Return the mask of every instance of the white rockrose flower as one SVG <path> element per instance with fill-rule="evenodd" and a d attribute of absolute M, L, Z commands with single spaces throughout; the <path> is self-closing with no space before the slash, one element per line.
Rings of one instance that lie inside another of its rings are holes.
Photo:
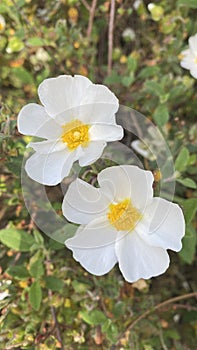
<path fill-rule="evenodd" d="M 192 77 L 196 78 L 197 80 L 197 34 L 194 34 L 196 35 L 190 37 L 188 41 L 189 43 L 189 48 L 181 52 L 182 60 L 181 59 L 180 65 L 184 68 L 189 70 Z"/>
<path fill-rule="evenodd" d="M 123 136 L 123 128 L 116 124 L 115 115 L 119 106 L 118 100 L 114 94 L 105 86 L 97 84 L 93 84 L 88 78 L 79 75 L 71 76 L 62 75 L 56 78 L 45 79 L 40 85 L 38 89 L 38 95 L 43 106 L 33 103 L 25 105 L 20 112 L 18 118 L 18 128 L 19 132 L 26 135 L 37 136 L 47 140 L 39 142 L 30 142 L 28 146 L 33 148 L 36 152 L 27 160 L 25 167 L 27 174 L 34 180 L 45 185 L 55 185 L 61 182 L 64 177 L 68 176 L 74 162 L 78 160 L 81 167 L 94 163 L 101 156 L 108 141 L 113 141 L 120 140 Z"/>
<path fill-rule="evenodd" d="M 123 165 L 119 166 L 113 166 L 105 169 L 98 174 L 98 180 L 99 188 L 96 188 L 78 178 L 70 185 L 63 201 L 62 208 L 64 216 L 70 221 L 80 225 L 76 232 L 75 236 L 65 241 L 65 245 L 73 251 L 73 257 L 89 272 L 96 275 L 103 275 L 110 271 L 117 262 L 121 271 L 125 279 L 129 282 L 134 282 L 141 278 L 146 279 L 159 275 L 165 272 L 169 265 L 169 257 L 167 251 L 169 249 L 179 252 L 182 246 L 181 240 L 184 235 L 185 229 L 185 224 L 183 214 L 181 209 L 178 205 L 161 198 L 153 197 L 153 176 L 151 172 L 143 170 L 138 167 L 129 165 Z"/>

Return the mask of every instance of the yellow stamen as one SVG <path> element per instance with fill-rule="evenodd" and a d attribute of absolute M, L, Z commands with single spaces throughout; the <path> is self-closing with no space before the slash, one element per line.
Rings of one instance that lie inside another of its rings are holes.
<path fill-rule="evenodd" d="M 109 211 L 107 215 L 109 221 L 111 225 L 115 227 L 118 231 L 129 231 L 133 230 L 137 223 L 142 217 L 141 213 L 133 206 L 132 205 L 130 199 L 126 198 L 126 199 L 122 201 L 119 203 L 111 203 L 109 206 Z"/>
<path fill-rule="evenodd" d="M 75 149 L 80 145 L 82 145 L 85 147 L 87 146 L 90 140 L 89 137 L 89 130 L 90 126 L 82 123 L 80 120 L 75 119 L 75 120 L 72 121 L 68 123 L 63 126 L 63 133 L 61 137 L 62 141 L 67 144 L 68 149 L 71 151 Z"/>

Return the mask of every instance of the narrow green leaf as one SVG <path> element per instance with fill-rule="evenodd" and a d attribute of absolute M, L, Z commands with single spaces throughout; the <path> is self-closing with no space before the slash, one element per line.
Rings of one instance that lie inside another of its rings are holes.
<path fill-rule="evenodd" d="M 30 303 L 34 310 L 38 311 L 40 307 L 42 299 L 42 290 L 38 281 L 35 281 L 31 286 L 29 292 L 29 299 Z"/>
<path fill-rule="evenodd" d="M 196 189 L 197 187 L 196 183 L 191 179 L 190 178 L 186 178 L 184 179 L 177 179 L 176 181 L 185 186 L 186 187 L 194 189 Z"/>
<path fill-rule="evenodd" d="M 23 252 L 30 251 L 32 247 L 35 243 L 34 238 L 29 234 L 24 231 L 20 230 L 16 230 L 15 228 L 9 228 L 11 229 L 6 229 L 0 230 L 0 241 L 5 245 L 10 248 Z"/>
<path fill-rule="evenodd" d="M 28 270 L 23 266 L 15 266 L 8 268 L 6 272 L 11 276 L 15 278 L 16 279 L 17 279 L 21 280 L 26 279 L 30 277 Z"/>
<path fill-rule="evenodd" d="M 169 114 L 168 109 L 166 105 L 161 104 L 161 105 L 158 106 L 154 112 L 153 116 L 154 120 L 157 124 L 157 125 L 161 127 L 167 123 L 169 119 Z"/>
<path fill-rule="evenodd" d="M 64 282 L 60 279 L 53 276 L 48 276 L 44 278 L 46 288 L 51 290 L 54 291 L 60 291 L 64 286 Z"/>
<path fill-rule="evenodd" d="M 31 264 L 30 263 L 30 267 L 29 271 L 32 277 L 37 278 L 39 278 L 44 274 L 43 261 L 42 259 L 39 259 L 35 261 Z"/>
<path fill-rule="evenodd" d="M 183 147 L 180 152 L 176 159 L 175 164 L 175 170 L 181 172 L 185 170 L 187 166 L 189 159 L 189 155 L 190 157 L 188 149 L 185 147 Z"/>

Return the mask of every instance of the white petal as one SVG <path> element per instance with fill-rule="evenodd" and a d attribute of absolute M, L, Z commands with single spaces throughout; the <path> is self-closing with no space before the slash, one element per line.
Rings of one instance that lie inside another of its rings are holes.
<path fill-rule="evenodd" d="M 118 110 L 119 104 L 118 100 L 116 97 L 106 86 L 97 84 L 91 84 L 93 85 L 89 85 L 86 90 L 86 93 L 81 101 L 81 105 L 86 104 L 90 105 L 95 103 L 98 104 L 109 104 L 114 105 L 114 109 L 113 113 L 114 113 Z"/>
<path fill-rule="evenodd" d="M 84 227 L 79 228 L 76 235 L 72 238 L 67 240 L 65 243 L 66 246 L 73 251 L 73 257 L 89 272 L 96 275 L 101 275 L 105 274 L 111 270 L 117 261 L 114 245 L 115 240 L 116 236 L 116 232 L 105 227 L 105 223 L 98 220 L 94 220 L 94 222 Z M 107 245 L 103 245 L 108 239 Z M 111 239 L 112 243 L 108 244 Z"/>
<path fill-rule="evenodd" d="M 119 234 L 115 246 L 115 250 L 119 264 L 119 267 L 125 279 L 129 282 L 134 282 L 141 278 L 148 279 L 154 276 L 157 276 L 165 272 L 169 265 L 169 257 L 165 249 L 150 246 L 139 237 L 137 233 L 133 232 L 125 235 Z"/>
<path fill-rule="evenodd" d="M 54 141 L 48 140 L 47 141 L 37 142 L 30 142 L 27 146 L 27 148 L 31 147 L 32 148 L 36 151 L 41 154 L 46 154 L 54 152 L 58 152 L 62 150 L 66 149 L 66 147 L 64 143 L 58 140 L 52 140 Z"/>
<path fill-rule="evenodd" d="M 193 77 L 196 79 L 197 79 L 197 63 L 196 66 L 191 69 L 190 72 L 190 73 L 192 76 Z"/>
<path fill-rule="evenodd" d="M 64 149 L 63 151 L 46 154 L 35 153 L 26 161 L 25 169 L 29 177 L 38 182 L 44 185 L 53 186 L 59 184 L 64 177 L 69 175 L 69 173 L 72 167 L 73 162 L 77 159 L 76 152 L 70 152 Z"/>
<path fill-rule="evenodd" d="M 195 66 L 195 55 L 194 57 L 190 50 L 184 50 L 186 51 L 182 52 L 183 58 L 180 63 L 181 66 L 186 69 L 190 69 L 191 67 Z"/>
<path fill-rule="evenodd" d="M 197 34 L 194 34 L 196 35 L 190 37 L 188 41 L 189 41 L 189 46 L 193 54 L 193 55 L 197 56 Z"/>
<path fill-rule="evenodd" d="M 99 124 L 95 124 L 90 128 L 89 133 L 90 137 L 92 141 L 98 141 L 102 140 L 107 141 L 114 141 L 122 139 L 123 135 L 123 129 L 121 126 L 115 125 Z"/>
<path fill-rule="evenodd" d="M 170 202 L 161 198 L 157 198 L 155 197 L 145 210 L 144 217 L 144 222 L 146 227 L 149 227 L 148 232 L 139 232 L 140 236 L 150 245 L 160 247 L 166 249 L 170 249 L 176 251 L 180 251 L 182 247 L 181 239 L 182 239 L 185 233 L 185 223 L 183 213 L 180 207 L 176 204 Z M 137 232 L 138 227 L 136 227 Z"/>
<path fill-rule="evenodd" d="M 115 201 L 118 202 L 126 198 L 131 198 L 133 206 L 142 211 L 146 206 L 152 199 L 153 195 L 153 191 L 152 186 L 154 178 L 151 172 L 143 170 L 136 166 L 126 165 L 120 166 L 115 166 L 105 169 L 98 174 L 98 181 L 101 188 L 104 193 L 107 193 L 114 198 Z"/>
<path fill-rule="evenodd" d="M 105 246 L 114 245 L 117 237 L 117 232 L 115 228 L 110 224 L 109 223 L 105 215 L 97 218 L 93 220 L 83 227 L 77 235 L 70 239 L 68 240 L 72 240 L 72 245 L 71 242 L 69 247 L 75 248 L 86 249 L 101 248 Z"/>
<path fill-rule="evenodd" d="M 26 135 L 35 136 L 51 139 L 54 139 L 60 136 L 62 132 L 62 130 L 61 126 L 54 121 L 54 119 L 50 118 L 50 117 L 45 110 L 44 107 L 34 103 L 30 103 L 22 108 L 18 116 L 18 128 L 19 132 Z"/>
<path fill-rule="evenodd" d="M 90 141 L 89 145 L 86 147 L 81 147 L 82 152 L 79 158 L 79 163 L 81 167 L 89 165 L 93 163 L 98 159 L 100 158 L 106 145 L 107 145 L 105 141 Z"/>
<path fill-rule="evenodd" d="M 86 224 L 100 216 L 105 214 L 108 207 L 108 202 L 105 197 L 105 196 L 101 194 L 100 189 L 96 188 L 84 181 L 77 179 L 71 183 L 66 193 L 62 204 L 62 208 L 63 214 L 69 221 L 74 222 L 78 224 Z"/>
<path fill-rule="evenodd" d="M 92 84 L 88 78 L 81 76 L 77 76 L 72 77 L 72 76 L 63 75 L 56 78 L 52 78 L 44 80 L 40 85 L 38 89 L 38 93 L 41 101 L 45 107 L 48 113 L 52 116 L 54 116 L 75 106 L 79 105 L 81 100 L 86 92 L 87 87 Z"/>

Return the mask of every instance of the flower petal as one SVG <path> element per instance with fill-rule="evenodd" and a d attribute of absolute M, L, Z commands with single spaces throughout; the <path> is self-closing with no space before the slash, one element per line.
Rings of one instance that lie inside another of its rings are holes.
<path fill-rule="evenodd" d="M 25 169 L 29 177 L 38 182 L 44 185 L 53 186 L 59 184 L 64 177 L 68 176 L 70 171 L 72 167 L 73 162 L 77 159 L 76 151 L 70 152 L 66 150 L 61 151 L 48 154 L 35 153 L 26 161 Z"/>
<path fill-rule="evenodd" d="M 131 199 L 133 206 L 142 211 L 151 200 L 153 196 L 153 192 L 152 185 L 154 179 L 152 173 L 148 171 L 143 170 L 136 166 L 128 165 L 123 165 L 121 166 L 115 166 L 107 168 L 102 171 L 98 174 L 98 181 L 101 188 L 103 192 L 109 194 L 117 202 L 129 197 Z"/>
<path fill-rule="evenodd" d="M 197 64 L 196 66 L 190 69 L 190 73 L 192 76 L 193 77 L 196 79 L 197 79 Z"/>
<path fill-rule="evenodd" d="M 181 66 L 186 69 L 190 69 L 193 66 L 195 66 L 195 58 L 189 49 L 186 50 L 181 53 L 183 56 L 183 58 L 180 63 Z"/>
<path fill-rule="evenodd" d="M 182 239 L 185 233 L 185 222 L 182 210 L 178 205 L 170 202 L 161 198 L 154 197 L 152 201 L 147 207 L 144 214 L 144 220 L 145 226 L 149 228 L 148 232 L 139 232 L 140 236 L 150 245 L 160 247 L 166 249 L 170 249 L 176 251 L 180 251 L 182 247 L 181 239 Z M 136 227 L 136 231 L 139 229 Z"/>
<path fill-rule="evenodd" d="M 62 150 L 66 149 L 66 147 L 64 143 L 59 140 L 55 140 L 51 141 L 52 140 L 46 140 L 48 141 L 34 142 L 30 142 L 27 146 L 27 148 L 31 147 L 32 148 L 37 152 L 41 154 L 46 154 L 54 152 L 58 152 Z"/>
<path fill-rule="evenodd" d="M 154 276 L 157 276 L 165 272 L 169 265 L 169 257 L 166 250 L 157 247 L 153 247 L 149 245 L 144 241 L 140 237 L 137 233 L 133 231 L 124 235 L 119 233 L 115 246 L 115 250 L 119 264 L 119 267 L 125 279 L 129 282 L 134 282 L 141 278 L 148 279 Z"/>
<path fill-rule="evenodd" d="M 84 181 L 77 179 L 71 183 L 66 193 L 63 201 L 62 206 L 63 215 L 70 221 L 79 224 L 86 224 L 100 216 L 105 214 L 108 205 L 108 201 L 106 200 L 105 196 L 101 194 L 100 189 L 96 188 Z"/>
<path fill-rule="evenodd" d="M 92 85 L 91 81 L 87 78 L 79 75 L 73 76 L 62 75 L 55 78 L 46 79 L 39 85 L 38 92 L 39 96 L 42 103 L 45 107 L 50 116 L 54 116 L 66 110 L 79 105 L 81 100 L 86 93 L 86 89 L 87 89 L 89 85 Z"/>
<path fill-rule="evenodd" d="M 54 119 L 50 118 L 50 117 L 45 110 L 44 107 L 34 103 L 30 103 L 30 104 L 24 106 L 21 110 L 18 116 L 18 128 L 19 132 L 26 135 L 35 136 L 41 137 L 49 139 L 54 139 L 60 136 L 62 132 L 62 129 L 60 125 L 56 123 Z"/>
<path fill-rule="evenodd" d="M 98 159 L 100 158 L 106 145 L 107 145 L 105 141 L 90 141 L 89 145 L 86 147 L 81 147 L 81 151 L 82 151 L 79 157 L 79 162 L 80 166 L 85 166 L 89 165 L 93 163 Z"/>
<path fill-rule="evenodd" d="M 95 275 L 103 275 L 109 272 L 117 262 L 117 258 L 115 252 L 114 244 L 116 236 L 116 232 L 109 228 L 105 227 L 106 223 L 100 219 L 94 221 L 85 227 L 80 227 L 78 230 L 76 235 L 72 238 L 67 240 L 65 243 L 66 246 L 73 251 L 73 256 L 76 261 L 79 261 L 82 266 L 89 272 Z M 107 245 L 103 245 L 108 239 Z M 111 239 L 112 244 L 108 244 Z"/>
<path fill-rule="evenodd" d="M 113 113 L 117 112 L 119 105 L 118 99 L 117 98 L 106 86 L 98 84 L 92 84 L 88 86 L 86 90 L 86 93 L 81 100 L 81 105 L 85 105 L 85 104 L 89 105 L 94 104 L 107 104 L 114 105 L 114 109 Z"/>
<path fill-rule="evenodd" d="M 117 125 L 98 124 L 95 124 L 90 128 L 89 133 L 90 137 L 92 141 L 98 141 L 102 140 L 109 141 L 114 141 L 122 139 L 123 135 L 123 129 L 121 126 Z"/>

